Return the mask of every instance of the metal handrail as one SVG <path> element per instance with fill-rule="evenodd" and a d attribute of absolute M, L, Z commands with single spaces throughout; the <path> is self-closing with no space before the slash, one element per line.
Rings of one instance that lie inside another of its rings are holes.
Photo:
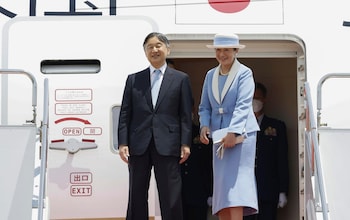
<path fill-rule="evenodd" d="M 316 124 L 315 122 L 313 109 L 310 90 L 308 82 L 305 82 L 306 103 L 308 108 L 310 124 L 311 140 L 313 142 L 314 146 L 314 151 L 316 170 L 317 175 L 315 175 L 316 179 L 316 184 L 318 187 L 318 192 L 320 196 L 322 209 L 323 216 L 323 220 L 328 220 L 328 212 L 326 198 L 325 193 L 325 189 L 323 179 L 323 171 L 322 173 L 320 154 L 317 135 Z"/>
<path fill-rule="evenodd" d="M 42 137 L 41 161 L 40 170 L 39 196 L 38 201 L 38 220 L 42 220 L 43 219 L 44 199 L 45 195 L 46 171 L 47 157 L 48 139 L 47 135 L 48 131 L 49 115 L 49 97 L 48 80 L 49 79 L 45 78 L 44 83 L 44 91 L 43 112 L 43 121 L 41 129 Z"/>
<path fill-rule="evenodd" d="M 22 74 L 28 76 L 31 81 L 33 85 L 32 86 L 32 100 L 33 114 L 33 118 L 32 120 L 28 120 L 25 122 L 36 124 L 36 117 L 37 97 L 37 83 L 35 77 L 30 73 L 23 70 L 17 69 L 0 69 L 0 74 L 3 74 L 4 76 L 3 80 L 6 80 L 5 76 L 11 74 Z M 7 124 L 7 111 L 4 110 L 2 113 L 2 119 L 1 124 Z M 6 103 L 2 103 L 2 106 L 7 106 L 7 104 L 8 99 L 3 98 L 2 102 L 6 102 Z M 7 87 L 3 81 L 3 83 L 2 89 L 4 93 L 4 90 L 8 88 Z"/>
<path fill-rule="evenodd" d="M 321 100 L 322 93 L 321 89 L 323 84 L 327 79 L 334 78 L 350 78 L 350 73 L 330 73 L 325 75 L 319 80 L 317 88 L 317 127 L 318 129 L 321 125 L 321 114 L 322 102 L 322 98 Z"/>

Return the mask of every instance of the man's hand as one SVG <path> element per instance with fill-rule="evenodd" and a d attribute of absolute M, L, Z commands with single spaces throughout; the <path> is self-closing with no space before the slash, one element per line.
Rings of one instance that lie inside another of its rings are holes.
<path fill-rule="evenodd" d="M 119 147 L 119 153 L 120 157 L 124 162 L 128 163 L 128 157 L 130 156 L 129 154 L 129 150 L 128 146 L 124 145 L 120 146 Z"/>
<path fill-rule="evenodd" d="M 179 162 L 181 164 L 185 162 L 188 158 L 190 155 L 190 147 L 186 145 L 182 145 L 181 148 L 181 158 Z"/>
<path fill-rule="evenodd" d="M 287 198 L 286 193 L 282 192 L 279 194 L 279 200 L 277 209 L 278 208 L 283 208 L 287 203 Z"/>
<path fill-rule="evenodd" d="M 211 196 L 207 198 L 207 204 L 210 208 L 212 205 L 212 197 Z"/>

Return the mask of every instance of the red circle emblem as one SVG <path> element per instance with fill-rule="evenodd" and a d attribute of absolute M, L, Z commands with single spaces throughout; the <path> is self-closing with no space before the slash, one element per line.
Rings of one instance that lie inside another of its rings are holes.
<path fill-rule="evenodd" d="M 249 5 L 250 1 L 251 0 L 208 0 L 209 3 L 211 7 L 218 11 L 225 13 L 235 13 L 243 10 Z"/>

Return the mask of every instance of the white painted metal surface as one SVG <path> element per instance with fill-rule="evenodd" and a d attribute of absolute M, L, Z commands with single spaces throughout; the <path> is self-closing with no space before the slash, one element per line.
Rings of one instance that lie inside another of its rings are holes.
<path fill-rule="evenodd" d="M 0 193 L 1 197 L 0 202 L 0 219 L 13 220 L 31 220 L 32 204 L 33 186 L 35 146 L 37 128 L 33 125 L 29 125 L 27 126 L 0 126 L 0 159 L 1 163 L 0 170 L 1 177 L 0 186 Z"/>
<path fill-rule="evenodd" d="M 348 155 L 350 155 L 350 149 L 349 145 L 350 141 L 350 129 L 342 129 L 322 128 L 322 127 L 318 129 L 319 136 L 320 152 L 322 164 L 322 168 L 324 172 L 324 177 L 326 188 L 326 194 L 328 203 L 329 215 L 331 220 L 349 219 L 349 204 L 350 192 L 348 188 L 350 184 L 350 178 L 348 162 Z"/>

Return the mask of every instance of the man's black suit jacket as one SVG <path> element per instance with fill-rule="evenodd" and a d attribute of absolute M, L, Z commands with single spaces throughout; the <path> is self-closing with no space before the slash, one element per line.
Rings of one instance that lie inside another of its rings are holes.
<path fill-rule="evenodd" d="M 273 118 L 268 117 L 265 115 L 262 120 L 257 138 L 256 165 L 256 171 L 255 169 L 257 180 L 258 196 L 259 200 L 275 202 L 277 204 L 279 197 L 279 193 L 282 192 L 288 193 L 289 181 L 288 158 L 288 147 L 286 131 L 286 127 L 284 122 Z"/>
<path fill-rule="evenodd" d="M 189 76 L 183 72 L 167 67 L 163 78 L 157 102 L 155 108 L 153 108 L 151 95 L 150 74 L 150 69 L 148 68 L 136 73 L 129 75 L 126 82 L 120 114 L 118 130 L 118 145 L 128 145 L 130 155 L 142 155 L 146 150 L 153 135 L 154 136 L 155 146 L 159 154 L 167 156 L 180 156 L 180 145 L 186 145 L 191 146 L 191 130 L 192 122 L 191 118 L 192 106 L 192 94 Z"/>

